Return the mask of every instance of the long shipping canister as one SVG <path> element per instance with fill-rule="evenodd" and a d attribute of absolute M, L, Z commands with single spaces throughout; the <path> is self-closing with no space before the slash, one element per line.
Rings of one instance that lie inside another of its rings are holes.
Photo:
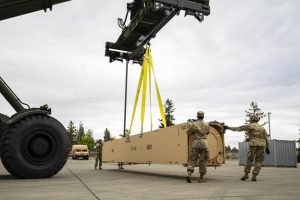
<path fill-rule="evenodd" d="M 103 146 L 103 162 L 122 162 L 125 164 L 143 164 L 147 163 L 149 164 L 153 163 L 160 164 L 181 164 L 186 166 L 189 160 L 193 138 L 187 136 L 186 131 L 187 127 L 187 123 L 180 124 L 140 134 L 134 135 L 128 137 L 105 142 Z M 219 166 L 225 162 L 224 130 L 224 123 L 214 122 L 210 122 L 209 134 L 207 138 L 208 142 L 208 148 L 210 157 L 209 159 L 208 166 Z"/>

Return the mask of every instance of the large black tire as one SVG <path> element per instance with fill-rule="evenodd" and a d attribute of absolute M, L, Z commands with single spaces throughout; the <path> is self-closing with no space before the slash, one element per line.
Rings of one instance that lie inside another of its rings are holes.
<path fill-rule="evenodd" d="M 7 128 L 2 135 L 0 143 L 0 154 L 2 162 L 7 171 L 17 178 L 47 178 L 52 176 L 59 172 L 65 164 L 67 160 L 69 152 L 69 141 L 65 129 L 62 124 L 52 117 L 45 115 L 32 115 L 26 117 L 23 119 Z"/>
<path fill-rule="evenodd" d="M 4 123 L 5 122 L 9 120 L 9 117 L 0 113 L 0 138 L 6 126 Z"/>

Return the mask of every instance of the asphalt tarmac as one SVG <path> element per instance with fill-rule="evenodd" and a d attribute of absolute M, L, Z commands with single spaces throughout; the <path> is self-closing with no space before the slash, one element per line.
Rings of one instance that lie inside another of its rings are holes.
<path fill-rule="evenodd" d="M 67 164 L 58 174 L 51 178 L 47 179 L 38 179 L 24 180 L 16 179 L 8 173 L 0 162 L 0 200 L 104 200 L 119 200 L 123 199 L 130 200 L 153 200 L 212 199 L 222 199 L 229 200 L 245 199 L 250 200 L 267 199 L 278 200 L 300 200 L 300 168 L 287 168 L 263 167 L 257 182 L 248 181 L 240 181 L 240 178 L 243 174 L 243 167 L 238 165 L 238 161 L 228 161 L 220 167 L 216 168 L 208 168 L 207 182 L 203 183 L 198 183 L 198 169 L 193 175 L 192 183 L 185 182 L 186 168 L 180 165 L 161 165 L 157 164 L 147 165 L 137 165 L 125 166 L 125 170 L 119 170 L 116 164 L 103 164 L 103 170 L 93 170 L 94 160 L 68 160 Z"/>

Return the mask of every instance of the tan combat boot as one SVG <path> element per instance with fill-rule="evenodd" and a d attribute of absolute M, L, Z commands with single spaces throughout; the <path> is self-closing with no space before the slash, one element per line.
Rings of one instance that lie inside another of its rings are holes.
<path fill-rule="evenodd" d="M 247 179 L 249 179 L 248 173 L 245 173 L 243 177 L 240 179 L 243 181 Z"/>
<path fill-rule="evenodd" d="M 191 175 L 192 175 L 191 171 L 188 171 L 188 176 L 186 176 L 186 179 L 187 183 L 191 183 Z"/>
<path fill-rule="evenodd" d="M 256 177 L 257 175 L 258 174 L 253 174 L 251 181 L 257 181 Z"/>
<path fill-rule="evenodd" d="M 200 175 L 200 177 L 198 181 L 200 183 L 206 182 L 205 178 L 204 180 L 204 175 Z"/>

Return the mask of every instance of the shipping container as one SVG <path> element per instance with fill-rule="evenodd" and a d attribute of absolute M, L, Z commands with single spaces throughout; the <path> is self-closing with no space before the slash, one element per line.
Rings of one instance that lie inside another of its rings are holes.
<path fill-rule="evenodd" d="M 152 131 L 141 134 L 133 135 L 127 138 L 123 138 L 105 142 L 103 146 L 103 162 L 109 162 L 129 164 L 149 164 L 153 163 L 162 164 L 181 164 L 186 166 L 189 160 L 189 156 L 193 140 L 192 137 L 188 137 L 186 133 L 187 123 L 180 124 Z M 209 155 L 210 155 L 208 166 L 219 166 L 225 162 L 224 133 L 224 124 L 217 122 L 209 122 L 210 128 L 208 138 Z"/>
<path fill-rule="evenodd" d="M 295 141 L 277 140 L 270 140 L 269 143 L 269 149 L 271 152 L 269 155 L 265 154 L 265 159 L 263 163 L 263 166 L 267 166 L 286 167 L 297 167 L 297 156 L 296 143 Z M 249 146 L 247 142 L 240 142 L 239 145 L 239 165 L 243 165 L 246 163 L 247 157 L 247 153 L 249 149 Z"/>

